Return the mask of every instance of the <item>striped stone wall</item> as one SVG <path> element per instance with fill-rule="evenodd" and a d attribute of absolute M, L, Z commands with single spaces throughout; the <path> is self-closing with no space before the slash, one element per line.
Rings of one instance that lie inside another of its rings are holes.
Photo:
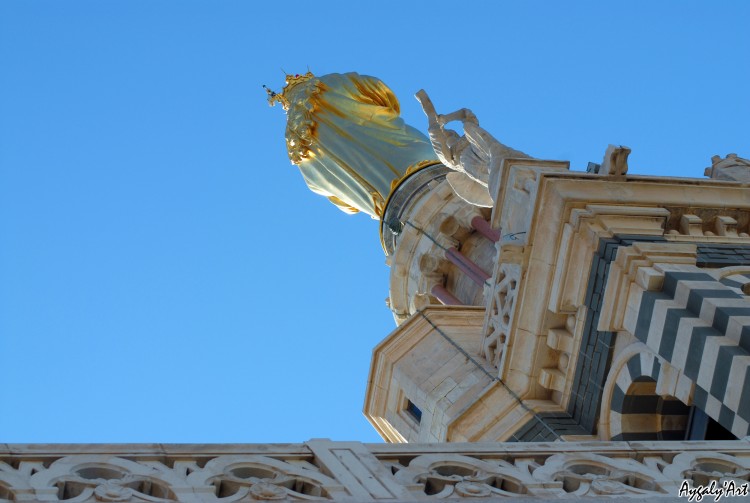
<path fill-rule="evenodd" d="M 597 330 L 610 264 L 615 258 L 619 249 L 637 242 L 667 243 L 664 237 L 640 235 L 618 235 L 599 240 L 597 250 L 592 258 L 585 300 L 586 315 L 570 399 L 566 413 L 549 413 L 551 422 L 542 416 L 553 430 L 561 429 L 562 434 L 595 434 L 599 417 L 605 383 L 611 363 L 617 335 L 613 332 Z M 675 416 L 671 420 L 665 417 L 658 427 L 640 432 L 617 429 L 610 432 L 618 439 L 644 438 L 657 439 L 675 438 L 682 432 L 685 407 L 678 401 L 665 397 L 648 399 L 661 402 L 657 405 L 663 416 Z M 750 265 L 750 247 L 743 245 L 704 243 L 695 243 L 697 247 L 697 266 L 695 271 L 705 273 L 701 268 L 717 268 L 746 265 Z M 533 430 L 539 423 L 535 420 L 522 425 L 511 438 L 521 441 L 541 440 L 545 432 Z M 750 280 L 750 272 L 747 277 L 742 274 L 731 275 L 717 282 L 737 295 L 742 295 L 742 285 Z M 715 409 L 715 402 L 702 390 L 696 390 L 697 405 L 711 403 Z M 616 392 L 623 397 L 620 407 L 627 405 L 624 397 L 628 395 L 628 386 L 621 387 Z M 636 414 L 635 409 L 614 410 L 615 414 Z M 670 321 L 678 320 L 682 313 L 674 312 L 670 314 Z M 631 373 L 633 380 L 652 375 L 648 373 L 637 376 Z M 633 388 L 632 393 L 643 392 L 644 386 Z M 719 407 L 724 413 L 726 425 L 729 418 L 727 411 Z M 719 310 L 719 321 L 726 310 Z M 625 425 L 636 423 L 625 418 Z M 739 426 L 746 420 L 740 416 Z M 721 352 L 731 351 L 725 348 Z M 740 401 L 737 395 L 735 402 Z"/>
<path fill-rule="evenodd" d="M 690 408 L 675 397 L 662 396 L 656 391 L 662 364 L 654 354 L 643 352 L 630 358 L 618 375 L 610 405 L 610 432 L 611 440 L 684 440 Z"/>
<path fill-rule="evenodd" d="M 641 301 L 634 335 L 667 362 L 680 371 L 695 384 L 693 404 L 736 436 L 745 437 L 750 431 L 750 354 L 750 300 L 743 294 L 736 278 L 728 278 L 723 282 L 693 266 L 681 266 L 665 271 L 662 291 L 644 291 Z"/>

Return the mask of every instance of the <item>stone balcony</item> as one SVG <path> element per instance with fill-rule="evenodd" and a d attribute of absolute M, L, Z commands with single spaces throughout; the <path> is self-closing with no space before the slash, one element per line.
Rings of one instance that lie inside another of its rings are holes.
<path fill-rule="evenodd" d="M 0 502 L 27 501 L 230 502 L 264 500 L 294 501 L 307 500 L 408 502 L 438 499 L 500 501 L 542 501 L 550 499 L 576 499 L 606 496 L 609 501 L 642 500 L 658 497 L 665 501 L 688 501 L 678 497 L 681 487 L 725 483 L 741 487 L 750 477 L 750 440 L 700 442 L 616 442 L 368 444 L 317 439 L 301 444 L 0 444 Z M 727 501 L 747 501 L 747 497 L 727 498 Z"/>

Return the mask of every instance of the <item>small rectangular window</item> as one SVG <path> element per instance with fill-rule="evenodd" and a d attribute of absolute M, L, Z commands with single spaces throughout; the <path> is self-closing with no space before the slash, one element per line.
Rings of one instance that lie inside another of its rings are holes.
<path fill-rule="evenodd" d="M 409 414 L 417 423 L 421 423 L 422 412 L 411 400 L 407 400 L 406 410 Z"/>

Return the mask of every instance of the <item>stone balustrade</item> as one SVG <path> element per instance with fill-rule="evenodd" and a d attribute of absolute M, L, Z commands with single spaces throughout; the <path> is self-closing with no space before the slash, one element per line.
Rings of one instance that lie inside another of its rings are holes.
<path fill-rule="evenodd" d="M 750 440 L 699 442 L 591 442 L 404 444 L 368 444 L 317 439 L 297 444 L 0 444 L 0 502 L 29 501 L 230 502 L 264 500 L 398 501 L 402 502 L 449 498 L 453 500 L 541 501 L 553 498 L 571 499 L 608 496 L 611 501 L 658 498 L 679 501 L 680 489 L 717 482 L 740 488 L 750 479 Z"/>

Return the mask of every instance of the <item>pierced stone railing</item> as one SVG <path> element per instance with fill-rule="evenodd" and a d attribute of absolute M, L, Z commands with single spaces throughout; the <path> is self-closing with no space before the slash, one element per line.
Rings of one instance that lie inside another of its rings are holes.
<path fill-rule="evenodd" d="M 248 444 L 228 445 L 166 444 L 0 444 L 0 501 L 30 501 L 229 502 L 254 500 L 413 501 L 448 498 L 461 501 L 488 498 L 502 498 L 507 501 L 560 498 L 569 499 L 609 496 L 621 498 L 671 498 L 678 502 L 679 491 L 688 487 L 731 484 L 740 489 L 750 478 L 750 441 L 684 442 L 570 442 L 542 443 L 370 444 L 313 440 L 303 444 Z"/>
<path fill-rule="evenodd" d="M 487 310 L 484 323 L 482 347 L 483 355 L 492 365 L 498 369 L 498 376 L 502 376 L 504 372 L 508 345 L 510 341 L 510 333 L 515 309 L 515 305 L 521 274 L 521 267 L 517 264 L 499 262 L 495 267 L 491 285 L 486 292 L 486 300 Z"/>

